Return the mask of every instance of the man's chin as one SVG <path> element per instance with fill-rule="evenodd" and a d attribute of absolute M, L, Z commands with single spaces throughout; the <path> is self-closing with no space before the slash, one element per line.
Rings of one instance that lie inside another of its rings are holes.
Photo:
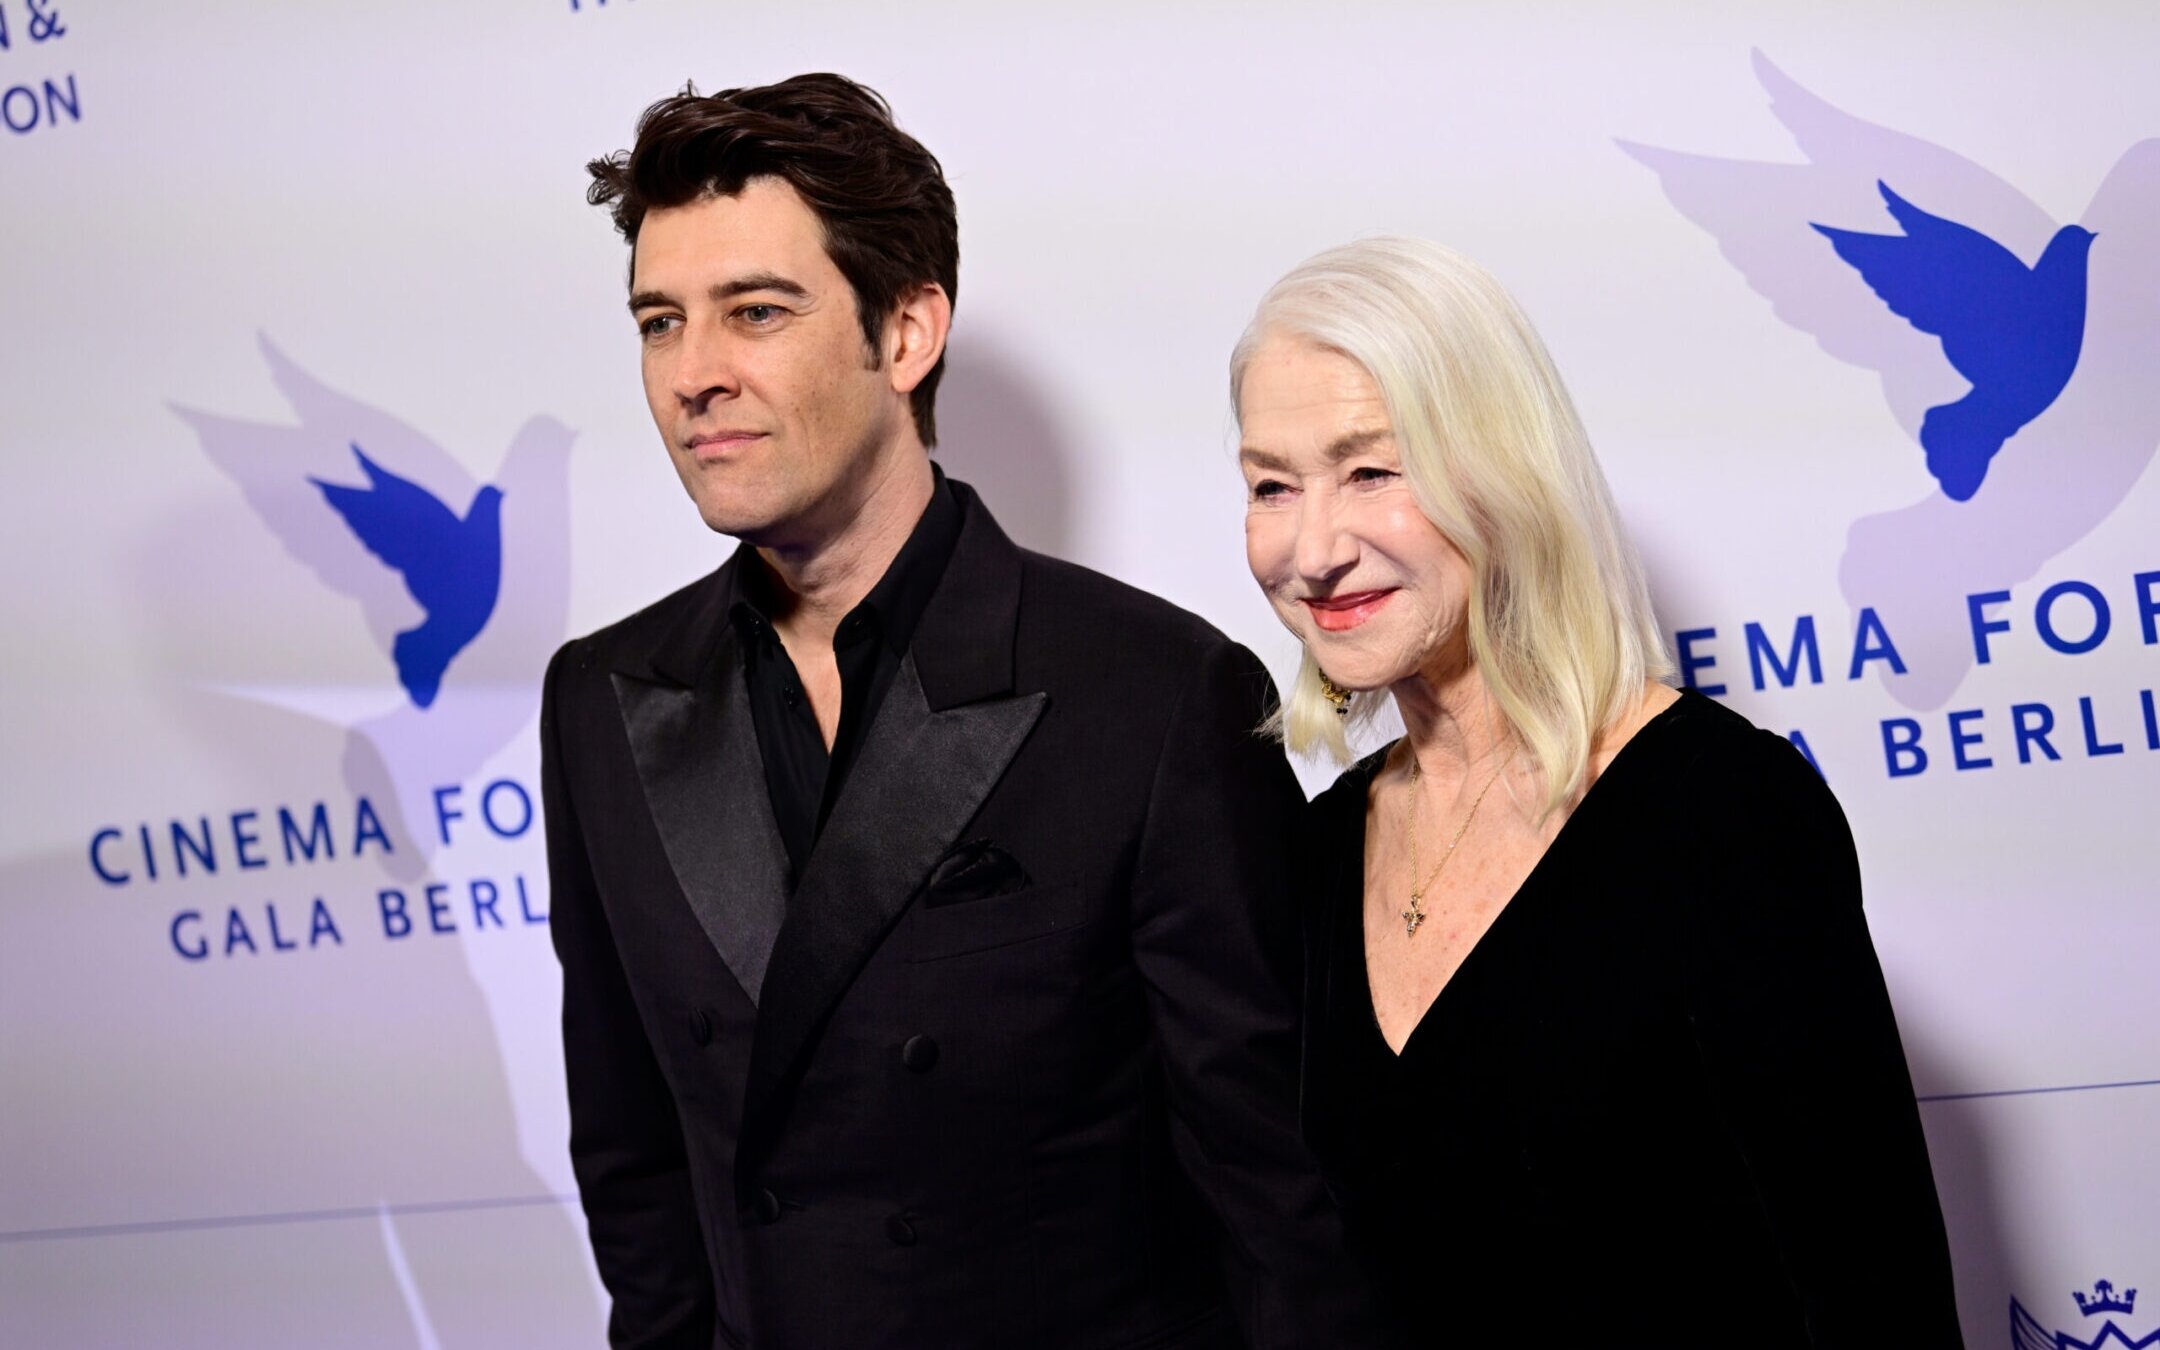
<path fill-rule="evenodd" d="M 740 494 L 692 493 L 692 501 L 704 523 L 714 532 L 758 544 L 783 531 L 790 513 L 777 508 L 774 504 L 747 500 Z"/>
<path fill-rule="evenodd" d="M 704 522 L 713 532 L 740 540 L 761 547 L 774 532 L 771 522 L 756 516 L 750 516 L 737 512 L 701 510 L 700 515 Z"/>

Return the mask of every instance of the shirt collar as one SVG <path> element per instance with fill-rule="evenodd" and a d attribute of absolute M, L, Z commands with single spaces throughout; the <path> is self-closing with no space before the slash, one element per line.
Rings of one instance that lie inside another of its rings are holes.
<path fill-rule="evenodd" d="M 962 510 L 941 468 L 933 464 L 934 483 L 931 498 L 910 534 L 886 570 L 864 599 L 842 620 L 834 635 L 835 650 L 859 640 L 867 632 L 876 631 L 896 654 L 905 652 L 951 557 L 962 526 Z M 763 637 L 772 633 L 769 610 L 775 579 L 757 551 L 746 546 L 741 552 L 730 616 L 740 632 Z"/>

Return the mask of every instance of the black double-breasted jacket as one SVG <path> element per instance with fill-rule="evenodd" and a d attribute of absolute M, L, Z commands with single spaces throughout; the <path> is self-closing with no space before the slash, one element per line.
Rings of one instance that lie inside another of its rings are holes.
<path fill-rule="evenodd" d="M 555 943 L 562 962 L 573 1158 L 618 1345 L 843 1350 L 871 1347 L 1315 1346 L 1362 1343 L 1365 1303 L 1344 1273 L 1337 1220 L 1296 1133 L 1295 941 L 1286 853 L 1301 798 L 1277 747 L 1255 733 L 1273 694 L 1260 663 L 1199 619 L 1109 579 L 1014 547 L 970 491 L 954 484 L 965 515 L 955 549 L 816 845 L 794 877 L 773 820 L 728 607 L 736 561 L 635 616 L 564 647 L 548 671 L 541 724 Z"/>

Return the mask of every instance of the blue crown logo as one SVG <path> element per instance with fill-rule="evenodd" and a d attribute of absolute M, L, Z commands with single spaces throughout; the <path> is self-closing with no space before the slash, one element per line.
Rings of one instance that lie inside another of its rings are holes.
<path fill-rule="evenodd" d="M 2133 1312 L 2138 1291 L 2133 1288 L 2125 1291 L 2119 1299 L 2115 1295 L 2115 1290 L 2111 1281 L 2103 1279 L 2096 1282 L 2091 1297 L 2082 1292 L 2075 1292 L 2073 1296 L 2082 1313 L 2087 1317 L 2116 1312 L 2128 1314 Z"/>

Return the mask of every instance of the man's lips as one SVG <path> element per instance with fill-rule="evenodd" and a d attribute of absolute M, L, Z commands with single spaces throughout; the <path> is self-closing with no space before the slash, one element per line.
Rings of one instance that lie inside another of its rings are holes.
<path fill-rule="evenodd" d="M 1339 632 L 1351 629 L 1367 621 L 1397 593 L 1391 588 L 1339 595 L 1322 598 L 1305 597 L 1301 601 L 1307 608 L 1317 626 L 1324 631 Z"/>
<path fill-rule="evenodd" d="M 701 463 L 719 460 L 762 438 L 765 433 L 746 431 L 722 431 L 701 434 L 691 437 L 687 443 L 688 451 Z"/>

